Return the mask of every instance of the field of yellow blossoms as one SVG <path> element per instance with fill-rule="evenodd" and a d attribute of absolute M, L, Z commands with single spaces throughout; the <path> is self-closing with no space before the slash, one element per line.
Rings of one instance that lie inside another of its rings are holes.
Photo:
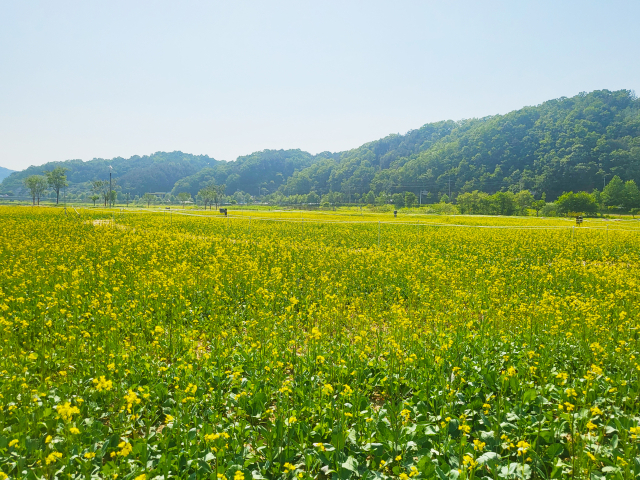
<path fill-rule="evenodd" d="M 640 478 L 640 222 L 588 220 L 577 229 L 567 220 L 394 216 L 256 212 L 225 218 L 216 213 L 99 211 L 0 207 L 0 479 L 273 479 L 398 479 Z"/>

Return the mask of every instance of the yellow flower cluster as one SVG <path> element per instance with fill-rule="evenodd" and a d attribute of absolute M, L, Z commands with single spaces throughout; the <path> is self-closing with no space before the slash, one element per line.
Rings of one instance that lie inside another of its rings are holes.
<path fill-rule="evenodd" d="M 205 434 L 204 438 L 206 442 L 211 442 L 216 440 L 220 438 L 228 439 L 231 436 L 226 432 L 222 432 L 220 433 Z"/>
<path fill-rule="evenodd" d="M 50 454 L 46 456 L 45 461 L 46 465 L 49 465 L 55 462 L 63 457 L 63 453 L 55 451 Z"/>
<path fill-rule="evenodd" d="M 113 382 L 110 380 L 106 380 L 105 376 L 100 376 L 99 379 L 94 379 L 93 382 L 95 386 L 95 389 L 100 392 L 103 391 L 108 391 L 112 389 L 113 387 Z"/>
<path fill-rule="evenodd" d="M 128 413 L 131 413 L 134 406 L 140 404 L 141 400 L 138 396 L 136 392 L 130 389 L 126 395 L 125 394 L 124 399 L 126 403 L 126 409 Z"/>
<path fill-rule="evenodd" d="M 556 468 L 548 444 L 556 443 L 576 457 L 575 465 L 601 470 L 604 465 L 621 465 L 611 452 L 635 458 L 640 455 L 637 399 L 640 355 L 636 337 L 640 327 L 640 223 L 631 220 L 614 223 L 588 219 L 588 228 L 570 230 L 566 219 L 459 217 L 416 217 L 394 220 L 379 214 L 355 218 L 352 212 L 240 212 L 230 217 L 98 210 L 61 217 L 59 210 L 0 208 L 0 351 L 6 360 L 0 372 L 0 422 L 10 437 L 8 453 L 43 479 L 63 464 L 69 477 L 91 474 L 107 477 L 155 478 L 169 471 L 185 476 L 243 479 L 241 456 L 265 477 L 295 476 L 309 478 L 382 470 L 385 476 L 429 478 L 460 469 L 459 477 L 495 476 L 515 463 L 548 472 Z M 183 454 L 157 456 L 161 450 L 175 448 Z M 33 447 L 42 438 L 44 453 Z M 615 422 L 617 440 L 608 432 Z"/>
<path fill-rule="evenodd" d="M 118 456 L 125 457 L 129 455 L 132 451 L 133 448 L 131 444 L 127 441 L 123 441 L 118 444 L 119 451 L 115 452 L 114 453 Z"/>
<path fill-rule="evenodd" d="M 64 403 L 64 404 L 55 406 L 56 410 L 60 418 L 61 418 L 65 421 L 71 421 L 73 416 L 80 413 L 80 409 L 76 406 L 72 406 L 69 401 Z"/>

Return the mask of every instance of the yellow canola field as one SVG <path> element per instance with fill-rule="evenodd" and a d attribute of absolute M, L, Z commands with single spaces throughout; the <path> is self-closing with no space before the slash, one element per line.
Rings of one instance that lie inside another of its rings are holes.
<path fill-rule="evenodd" d="M 64 215 L 60 209 L 0 208 L 0 478 L 225 478 L 239 480 L 253 478 L 633 478 L 640 474 L 638 333 L 640 228 L 637 221 L 608 222 L 587 219 L 581 228 L 564 219 L 414 216 L 328 212 L 232 212 L 226 219 L 216 212 L 80 211 Z"/>

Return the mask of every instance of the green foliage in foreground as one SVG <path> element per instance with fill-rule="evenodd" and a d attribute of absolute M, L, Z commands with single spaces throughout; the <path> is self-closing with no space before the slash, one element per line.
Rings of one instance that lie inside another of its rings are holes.
<path fill-rule="evenodd" d="M 602 478 L 629 479 L 640 476 L 638 290 L 640 241 L 637 230 L 497 229 L 411 225 L 293 222 L 140 214 L 117 215 L 114 219 L 60 216 L 60 211 L 0 208 L 0 379 L 0 470 L 13 478 L 210 478 L 431 479 Z"/>

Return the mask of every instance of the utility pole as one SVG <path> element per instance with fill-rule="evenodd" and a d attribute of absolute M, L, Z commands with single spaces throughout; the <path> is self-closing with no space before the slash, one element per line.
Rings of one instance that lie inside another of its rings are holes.
<path fill-rule="evenodd" d="M 109 187 L 110 185 L 109 194 L 109 203 L 111 209 L 112 203 L 111 197 L 112 193 L 112 166 L 109 166 L 110 171 L 109 172 L 110 180 Z"/>
<path fill-rule="evenodd" d="M 450 172 L 449 174 L 448 182 L 449 186 L 449 201 L 451 201 L 451 194 L 450 177 Z"/>
<path fill-rule="evenodd" d="M 610 175 L 608 174 L 603 174 L 603 191 L 606 185 L 606 176 Z"/>

